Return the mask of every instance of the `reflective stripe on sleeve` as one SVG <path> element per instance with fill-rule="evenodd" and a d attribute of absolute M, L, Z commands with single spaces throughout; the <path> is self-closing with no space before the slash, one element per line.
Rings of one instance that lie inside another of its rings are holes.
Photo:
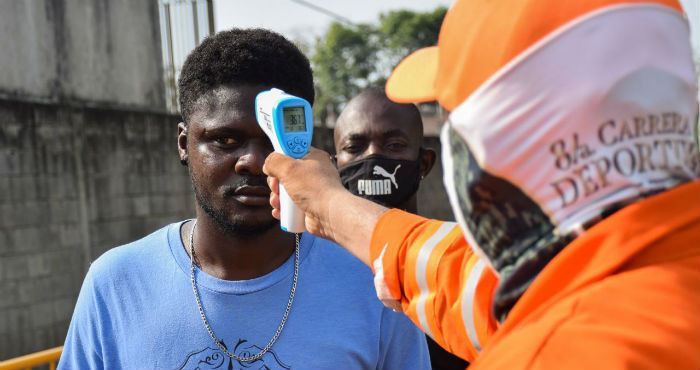
<path fill-rule="evenodd" d="M 426 310 L 426 303 L 429 293 L 426 277 L 426 273 L 430 256 L 433 250 L 438 243 L 444 239 L 457 224 L 450 222 L 445 222 L 422 246 L 417 257 L 416 264 L 416 281 L 420 290 L 420 294 L 417 301 L 416 308 L 418 318 L 420 325 L 424 332 L 432 338 L 434 338 L 427 319 Z"/>
<path fill-rule="evenodd" d="M 466 332 L 471 343 L 477 351 L 481 351 L 481 345 L 478 337 L 474 319 L 474 307 L 476 292 L 476 288 L 486 264 L 483 260 L 479 259 L 472 268 L 463 290 L 462 297 L 462 316 Z"/>

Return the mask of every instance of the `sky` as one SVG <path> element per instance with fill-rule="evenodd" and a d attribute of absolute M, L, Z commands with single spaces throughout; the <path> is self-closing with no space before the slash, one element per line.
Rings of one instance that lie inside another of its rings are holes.
<path fill-rule="evenodd" d="M 214 0 L 215 20 L 216 31 L 239 27 L 261 27 L 271 29 L 293 40 L 302 40 L 312 44 L 315 37 L 321 37 L 327 28 L 335 19 L 319 11 L 310 8 L 293 0 Z M 448 0 L 338 0 L 334 1 L 324 0 L 298 0 L 322 7 L 353 22 L 358 23 L 377 22 L 380 13 L 392 10 L 405 9 L 417 11 L 430 11 L 439 6 L 448 6 L 454 1 Z M 700 55 L 700 0 L 680 0 L 686 10 L 691 26 L 691 40 L 697 60 Z"/>
<path fill-rule="evenodd" d="M 691 42 L 694 50 L 695 56 L 695 60 L 699 60 L 700 52 L 700 0 L 680 0 L 685 10 L 689 20 L 691 31 Z"/>
<path fill-rule="evenodd" d="M 293 40 L 303 40 L 310 42 L 323 35 L 327 28 L 335 19 L 328 15 L 292 0 L 214 0 L 215 26 L 217 31 L 238 27 L 253 27 L 257 26 L 274 30 Z M 392 10 L 405 9 L 416 11 L 431 11 L 440 6 L 449 7 L 451 0 L 340 0 L 333 1 L 322 0 L 302 0 L 300 1 L 322 7 L 354 23 L 377 23 L 380 13 L 385 13 Z"/>

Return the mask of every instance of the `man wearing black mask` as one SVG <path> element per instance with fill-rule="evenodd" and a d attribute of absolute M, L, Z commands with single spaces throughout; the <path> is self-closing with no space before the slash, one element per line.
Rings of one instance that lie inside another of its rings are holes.
<path fill-rule="evenodd" d="M 422 119 L 416 106 L 412 104 L 400 104 L 390 101 L 382 90 L 370 89 L 362 92 L 349 102 L 338 118 L 334 134 L 337 164 L 342 182 L 350 192 L 385 206 L 417 213 L 417 191 L 421 179 L 429 173 L 437 157 L 433 149 L 422 149 L 423 133 Z"/>
<path fill-rule="evenodd" d="M 420 181 L 431 171 L 436 159 L 436 154 L 434 150 L 422 147 L 423 139 L 423 123 L 418 108 L 413 104 L 399 104 L 388 99 L 382 89 L 370 89 L 362 92 L 349 102 L 338 118 L 334 132 L 335 156 L 342 183 L 352 193 L 390 208 L 397 208 L 417 214 L 417 192 Z M 467 368 L 468 362 L 444 350 L 427 336 L 432 366 L 433 370 Z"/>

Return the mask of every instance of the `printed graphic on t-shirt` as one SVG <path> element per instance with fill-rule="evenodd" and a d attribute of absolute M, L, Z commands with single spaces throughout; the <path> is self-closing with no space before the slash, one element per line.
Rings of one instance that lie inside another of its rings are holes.
<path fill-rule="evenodd" d="M 267 352 L 260 358 L 254 361 L 248 362 L 238 361 L 229 357 L 222 351 L 218 348 L 209 347 L 188 354 L 182 365 L 177 368 L 180 370 L 212 370 L 216 369 L 239 370 L 290 370 L 292 366 L 284 364 L 272 349 Z M 263 349 L 256 345 L 250 343 L 246 340 L 240 339 L 234 348 L 232 353 L 240 357 L 249 357 L 259 352 Z M 227 351 L 229 346 L 222 342 Z"/>

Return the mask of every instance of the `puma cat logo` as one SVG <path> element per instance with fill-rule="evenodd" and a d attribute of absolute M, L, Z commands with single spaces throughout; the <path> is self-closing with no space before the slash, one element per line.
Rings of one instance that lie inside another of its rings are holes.
<path fill-rule="evenodd" d="M 392 174 L 388 173 L 385 169 L 378 165 L 375 165 L 373 169 L 373 174 L 375 175 L 379 175 L 384 177 L 389 178 L 394 185 L 398 190 L 398 186 L 397 183 L 395 179 L 395 175 L 397 171 L 401 166 L 401 164 L 398 164 L 396 168 L 394 170 Z"/>

